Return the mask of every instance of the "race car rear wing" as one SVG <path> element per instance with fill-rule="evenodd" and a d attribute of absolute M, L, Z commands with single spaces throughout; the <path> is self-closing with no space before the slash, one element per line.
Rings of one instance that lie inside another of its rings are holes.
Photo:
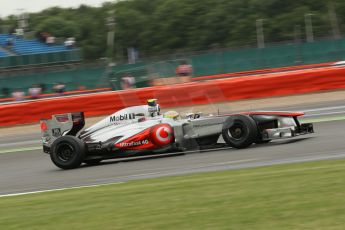
<path fill-rule="evenodd" d="M 42 136 L 42 141 L 44 146 L 50 147 L 54 140 L 61 136 L 67 135 L 71 135 L 76 136 L 80 130 L 84 127 L 85 123 L 85 119 L 84 114 L 83 112 L 74 112 L 76 113 L 71 113 L 52 115 L 52 119 L 42 119 L 40 120 L 40 124 Z"/>

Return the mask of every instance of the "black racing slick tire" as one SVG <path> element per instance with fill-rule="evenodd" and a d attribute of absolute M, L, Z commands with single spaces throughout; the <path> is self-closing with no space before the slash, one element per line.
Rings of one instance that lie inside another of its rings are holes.
<path fill-rule="evenodd" d="M 58 167 L 62 169 L 72 169 L 77 168 L 80 166 L 84 159 L 85 155 L 85 146 L 83 142 L 81 140 L 74 136 L 67 136 L 69 135 L 60 137 L 54 141 L 51 147 L 51 151 L 50 156 L 53 163 Z"/>
<path fill-rule="evenodd" d="M 239 149 L 245 148 L 253 144 L 255 141 L 257 137 L 258 133 L 258 129 L 255 121 L 250 117 L 246 115 L 232 115 L 234 116 L 229 116 L 223 124 L 222 131 L 222 136 L 227 145 Z"/>

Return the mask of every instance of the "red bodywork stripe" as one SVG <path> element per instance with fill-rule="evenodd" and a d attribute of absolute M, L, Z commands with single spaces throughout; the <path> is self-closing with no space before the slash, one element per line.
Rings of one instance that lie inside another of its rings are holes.
<path fill-rule="evenodd" d="M 289 112 L 273 111 L 256 111 L 252 112 L 243 112 L 240 114 L 251 115 L 273 115 L 287 117 L 296 117 L 305 115 L 305 113 L 303 112 Z"/>
<path fill-rule="evenodd" d="M 159 124 L 148 128 L 133 136 L 114 145 L 117 148 L 121 149 L 134 150 L 138 150 L 153 149 L 168 145 L 169 144 L 173 141 L 174 137 L 173 132 L 173 130 L 171 126 L 167 124 Z M 161 130 L 161 132 L 158 132 L 160 127 L 161 128 L 163 127 L 164 129 L 164 127 L 168 129 L 168 132 L 166 133 L 165 134 L 166 130 Z M 160 137 L 158 136 L 161 135 Z"/>
<path fill-rule="evenodd" d="M 114 146 L 120 149 L 134 150 L 138 150 L 151 149 L 155 147 L 154 143 L 150 140 L 150 135 L 151 127 L 150 127 L 135 135 L 127 139 L 115 144 Z"/>

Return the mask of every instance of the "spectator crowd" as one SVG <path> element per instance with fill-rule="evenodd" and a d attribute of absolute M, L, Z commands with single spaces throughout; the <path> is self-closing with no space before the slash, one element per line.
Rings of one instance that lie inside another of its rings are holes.
<path fill-rule="evenodd" d="M 46 91 L 46 86 L 43 84 L 34 84 L 26 91 L 20 88 L 16 88 L 11 91 L 10 89 L 6 87 L 2 88 L 1 94 L 1 98 L 5 99 L 17 101 L 22 101 L 26 99 L 28 99 L 32 100 L 41 98 L 43 94 L 47 95 L 47 94 Z M 66 85 L 62 83 L 55 83 L 52 88 L 53 94 L 48 94 L 48 95 L 55 96 L 62 96 L 64 93 L 66 89 Z"/>

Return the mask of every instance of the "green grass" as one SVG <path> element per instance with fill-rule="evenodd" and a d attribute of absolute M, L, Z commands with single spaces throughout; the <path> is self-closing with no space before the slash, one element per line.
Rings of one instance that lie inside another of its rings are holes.
<path fill-rule="evenodd" d="M 89 188 L 51 192 L 13 197 L 0 198 L 0 229 L 130 229 L 266 229 L 344 229 L 345 223 L 345 160 L 336 160 L 297 164 L 293 164 L 201 174 L 136 181 L 120 184 Z"/>

